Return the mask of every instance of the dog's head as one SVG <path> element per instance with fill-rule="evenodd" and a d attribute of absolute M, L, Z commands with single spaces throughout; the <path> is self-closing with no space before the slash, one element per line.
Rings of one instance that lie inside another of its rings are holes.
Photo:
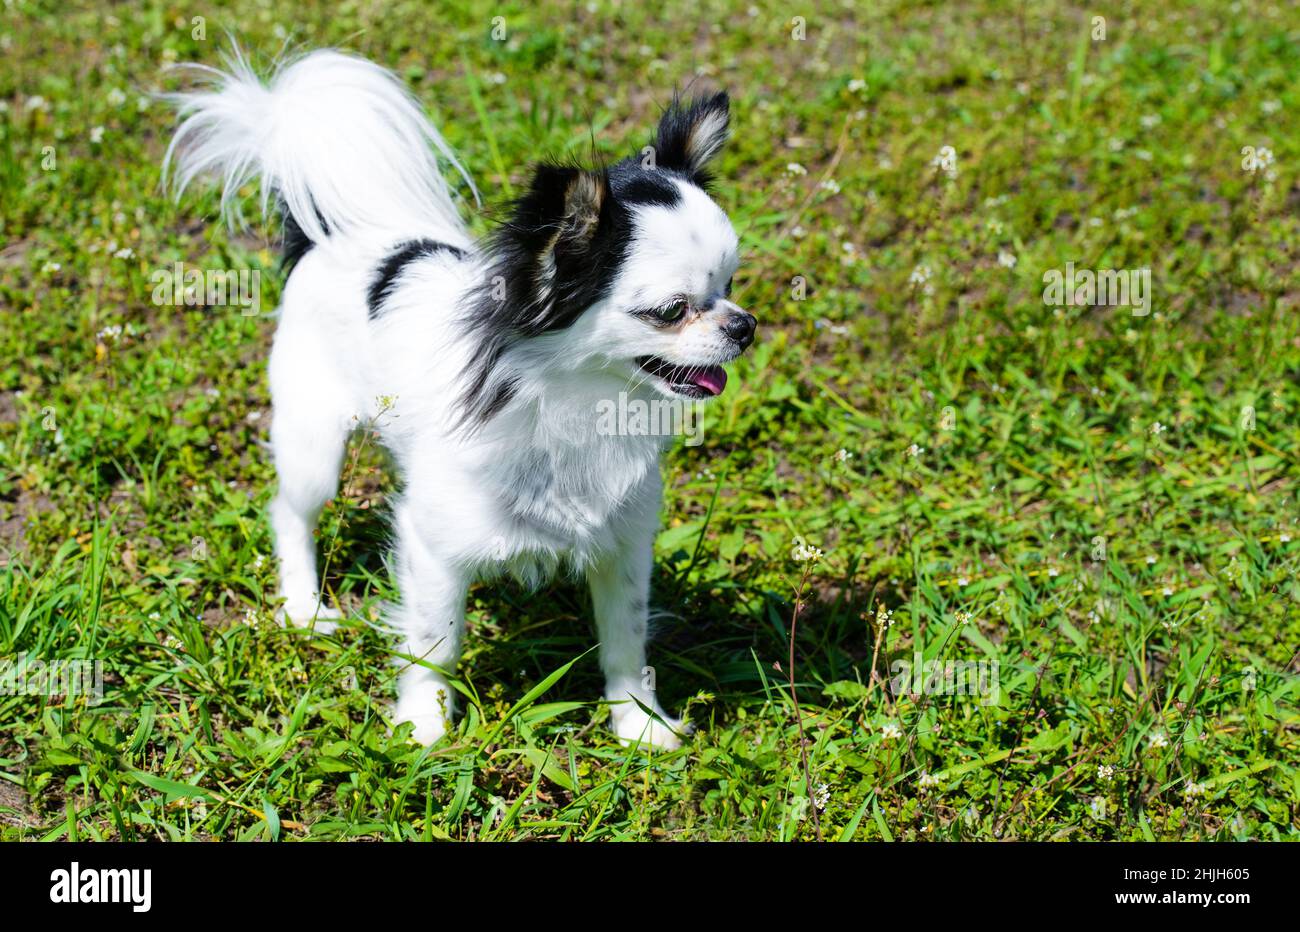
<path fill-rule="evenodd" d="M 709 165 L 728 137 L 729 101 L 724 92 L 685 103 L 675 100 L 662 117 L 654 141 L 639 153 L 604 169 L 542 163 L 489 246 L 485 279 L 473 298 L 468 324 L 482 337 L 466 399 L 472 413 L 488 417 L 510 398 L 518 379 L 495 369 L 507 353 L 547 368 L 608 370 L 633 384 L 647 383 L 669 397 L 697 399 L 720 395 L 727 380 L 722 365 L 736 358 L 753 341 L 756 319 L 730 300 L 731 282 L 738 263 L 737 237 L 728 218 L 708 194 Z"/>

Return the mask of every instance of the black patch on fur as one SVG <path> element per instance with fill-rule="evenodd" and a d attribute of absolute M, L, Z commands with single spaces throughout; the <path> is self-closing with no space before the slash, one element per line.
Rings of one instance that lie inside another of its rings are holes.
<path fill-rule="evenodd" d="M 421 258 L 435 254 L 440 251 L 448 251 L 458 260 L 466 257 L 463 249 L 431 239 L 421 239 L 403 243 L 387 256 L 378 268 L 367 294 L 368 315 L 370 320 L 376 320 L 382 312 L 383 304 L 394 288 L 397 278 L 407 265 Z"/>
<path fill-rule="evenodd" d="M 488 420 L 506 406 L 513 398 L 518 390 L 518 379 L 510 379 L 496 386 L 493 396 L 483 409 L 482 418 Z"/>
<path fill-rule="evenodd" d="M 682 177 L 672 170 L 643 169 L 635 159 L 627 159 L 615 165 L 610 174 L 614 196 L 625 203 L 643 205 L 676 206 L 682 199 L 680 190 L 670 179 L 674 177 Z"/>
<path fill-rule="evenodd" d="M 288 275 L 300 260 L 314 245 L 290 213 L 284 209 L 283 213 L 283 225 L 280 267 L 282 274 Z"/>

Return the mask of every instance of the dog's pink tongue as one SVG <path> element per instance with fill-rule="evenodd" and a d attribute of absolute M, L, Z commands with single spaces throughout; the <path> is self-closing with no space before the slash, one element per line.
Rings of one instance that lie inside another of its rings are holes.
<path fill-rule="evenodd" d="M 692 373 L 691 378 L 692 383 L 714 396 L 720 395 L 724 390 L 727 380 L 727 372 L 719 366 L 710 366 Z"/>

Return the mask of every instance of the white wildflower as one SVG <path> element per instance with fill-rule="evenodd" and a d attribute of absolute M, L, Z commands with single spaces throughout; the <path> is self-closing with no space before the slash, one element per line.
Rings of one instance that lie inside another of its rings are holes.
<path fill-rule="evenodd" d="M 815 546 L 811 546 L 801 537 L 796 537 L 791 552 L 791 558 L 796 562 L 802 563 L 807 562 L 815 562 L 823 556 L 823 552 Z"/>

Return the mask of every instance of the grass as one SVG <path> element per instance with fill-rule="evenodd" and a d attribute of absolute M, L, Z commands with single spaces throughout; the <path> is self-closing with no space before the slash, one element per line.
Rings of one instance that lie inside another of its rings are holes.
<path fill-rule="evenodd" d="M 1052 2 L 816 4 L 796 40 L 788 4 L 569 5 L 483 4 L 217 4 L 202 23 L 150 0 L 104 15 L 99 5 L 16 1 L 0 10 L 0 304 L 0 657 L 101 661 L 104 696 L 0 695 L 0 837 L 14 839 L 1295 839 L 1300 832 L 1296 655 L 1300 640 L 1298 225 L 1300 15 L 1283 3 L 1110 2 L 1101 41 L 1087 11 Z M 472 222 L 485 230 L 535 157 L 639 150 L 674 85 L 724 86 L 733 93 L 734 137 L 721 162 L 716 197 L 735 219 L 745 256 L 733 296 L 760 316 L 760 340 L 706 419 L 704 445 L 674 449 L 652 598 L 663 614 L 650 655 L 665 708 L 687 711 L 699 728 L 680 752 L 644 754 L 619 747 L 606 732 L 585 594 L 564 581 L 533 595 L 508 587 L 476 587 L 460 679 L 465 711 L 446 741 L 426 750 L 389 731 L 390 644 L 367 625 L 396 594 L 384 564 L 384 500 L 395 484 L 371 445 L 359 447 L 320 530 L 330 592 L 351 614 L 337 636 L 312 638 L 274 625 L 264 363 L 275 321 L 267 314 L 153 304 L 151 274 L 180 260 L 197 268 L 262 269 L 262 308 L 274 308 L 280 282 L 267 230 L 234 236 L 216 227 L 214 195 L 170 204 L 157 179 L 171 116 L 144 95 L 167 84 L 166 62 L 215 59 L 228 28 L 266 59 L 286 43 L 346 45 L 393 68 L 412 84 L 488 197 Z M 1151 269 L 1151 310 L 1045 304 L 1043 274 L 1071 263 L 1087 269 Z M 997 672 L 995 696 L 941 694 L 899 672 L 915 658 Z M 1271 149 L 1272 165 L 1243 171 L 1243 146 Z M 796 537 L 823 555 L 795 562 Z M 951 145 L 955 173 L 931 161 Z"/>

